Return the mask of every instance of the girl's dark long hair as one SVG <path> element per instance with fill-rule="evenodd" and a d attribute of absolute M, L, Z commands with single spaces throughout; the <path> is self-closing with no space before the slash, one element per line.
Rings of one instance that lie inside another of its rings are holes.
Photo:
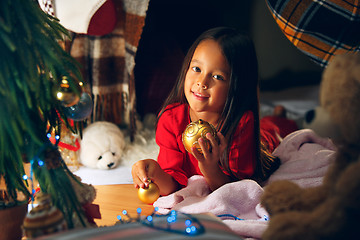
<path fill-rule="evenodd" d="M 252 112 L 255 120 L 254 125 L 254 133 L 256 145 L 256 151 L 257 161 L 255 173 L 253 177 L 255 180 L 262 181 L 268 178 L 271 173 L 279 167 L 279 160 L 271 155 L 267 150 L 266 146 L 260 142 L 259 117 L 259 109 L 258 88 L 259 90 L 258 64 L 254 44 L 247 34 L 241 33 L 232 28 L 224 27 L 217 27 L 209 30 L 200 35 L 191 46 L 185 58 L 179 75 L 177 81 L 169 95 L 165 101 L 158 117 L 159 118 L 165 110 L 166 106 L 173 103 L 186 103 L 187 101 L 184 92 L 184 85 L 185 77 L 195 50 L 202 41 L 210 39 L 216 41 L 222 50 L 231 70 L 230 77 L 230 85 L 227 99 L 218 124 L 217 130 L 221 129 L 221 133 L 228 139 L 228 153 L 230 148 L 234 133 L 244 113 L 248 111 Z M 228 158 L 227 156 L 221 159 L 221 166 L 234 177 L 229 167 Z"/>

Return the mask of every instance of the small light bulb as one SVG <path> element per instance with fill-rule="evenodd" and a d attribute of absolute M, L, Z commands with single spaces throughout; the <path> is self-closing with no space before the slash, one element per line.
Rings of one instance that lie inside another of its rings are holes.
<path fill-rule="evenodd" d="M 59 100 L 63 98 L 63 93 L 61 92 L 57 92 L 56 96 L 57 94 L 57 99 L 59 99 Z"/>

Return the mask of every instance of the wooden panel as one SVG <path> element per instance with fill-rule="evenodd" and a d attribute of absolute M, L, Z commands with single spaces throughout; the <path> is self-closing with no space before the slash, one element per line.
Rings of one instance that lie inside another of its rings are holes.
<path fill-rule="evenodd" d="M 109 226 L 113 225 L 118 221 L 116 216 L 120 215 L 126 219 L 126 218 L 122 213 L 123 210 L 127 210 L 128 214 L 132 217 L 136 217 L 138 208 L 142 209 L 141 215 L 150 215 L 153 211 L 153 207 L 154 206 L 142 203 L 137 196 L 137 189 L 134 188 L 133 184 L 119 184 L 115 185 L 98 185 L 94 186 L 97 191 L 97 195 L 94 204 L 98 204 L 100 207 L 100 211 L 102 215 L 102 219 L 94 219 L 98 226 Z"/>

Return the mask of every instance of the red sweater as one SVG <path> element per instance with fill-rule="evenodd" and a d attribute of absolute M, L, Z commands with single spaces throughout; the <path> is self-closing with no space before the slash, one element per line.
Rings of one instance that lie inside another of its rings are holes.
<path fill-rule="evenodd" d="M 185 150 L 182 141 L 182 134 L 186 127 L 190 122 L 189 109 L 187 104 L 173 104 L 168 106 L 160 118 L 157 126 L 156 135 L 156 141 L 160 148 L 159 154 L 157 160 L 163 170 L 169 174 L 182 186 L 186 186 L 188 178 L 194 175 L 202 175 L 198 165 L 197 159 L 190 153 Z M 229 156 L 229 166 L 235 176 L 239 179 L 249 178 L 253 175 L 256 166 L 255 151 L 254 124 L 254 118 L 252 112 L 248 111 L 243 116 L 239 123 L 232 141 Z M 261 124 L 260 132 L 262 140 L 268 144 L 271 153 L 278 145 L 279 141 L 274 131 L 278 131 L 277 127 L 268 122 L 265 125 Z M 225 174 L 230 174 L 224 170 Z"/>

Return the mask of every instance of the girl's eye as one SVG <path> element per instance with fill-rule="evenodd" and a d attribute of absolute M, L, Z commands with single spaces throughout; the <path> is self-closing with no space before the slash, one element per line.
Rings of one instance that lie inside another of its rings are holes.
<path fill-rule="evenodd" d="M 195 72 L 200 72 L 200 68 L 198 67 L 192 67 L 192 70 Z"/>
<path fill-rule="evenodd" d="M 219 75 L 215 75 L 212 77 L 218 80 L 224 81 L 225 79 L 223 76 Z"/>

